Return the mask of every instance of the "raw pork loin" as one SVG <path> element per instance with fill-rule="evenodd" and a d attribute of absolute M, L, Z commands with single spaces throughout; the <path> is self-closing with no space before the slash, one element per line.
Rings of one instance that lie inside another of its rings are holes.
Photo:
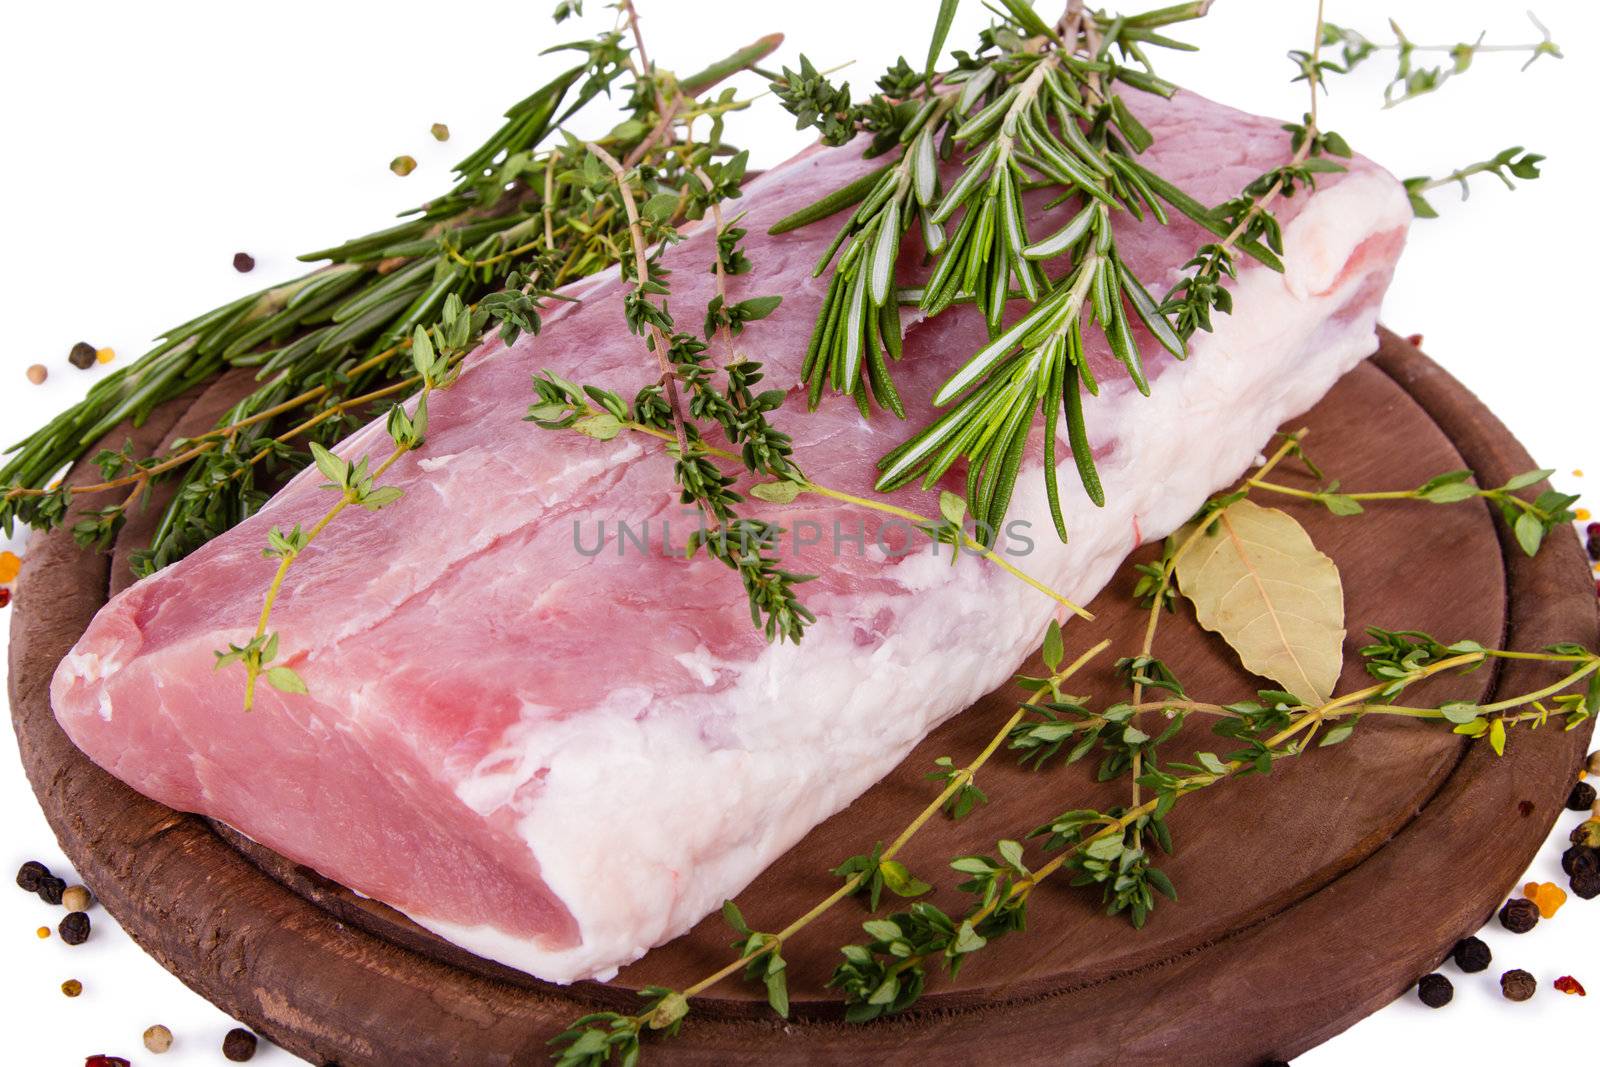
<path fill-rule="evenodd" d="M 456 385 L 431 400 L 428 440 L 384 478 L 406 495 L 380 514 L 348 510 L 296 564 L 273 616 L 285 659 L 309 683 L 308 697 L 263 690 L 251 714 L 241 712 L 242 670 L 213 673 L 213 650 L 248 639 L 275 564 L 261 555 L 269 527 L 311 523 L 331 502 L 314 470 L 294 480 L 255 517 L 109 602 L 59 668 L 51 691 L 58 720 L 88 756 L 138 790 L 176 809 L 206 813 L 355 890 L 386 902 L 466 949 L 556 982 L 605 976 L 691 926 L 891 769 L 932 728 L 1005 680 L 1040 639 L 1056 604 L 980 559 L 884 554 L 866 515 L 866 551 L 830 532 L 860 530 L 864 514 L 811 496 L 769 512 L 787 526 L 809 518 L 830 535 L 798 552 L 797 568 L 820 576 L 800 591 L 819 617 L 800 645 L 767 645 L 753 629 L 738 580 L 718 564 L 661 551 L 661 520 L 672 521 L 674 546 L 691 525 L 670 489 L 671 461 L 656 440 L 626 433 L 607 443 L 527 425 L 531 374 L 544 368 L 630 396 L 653 375 L 653 359 L 623 324 L 621 280 L 611 273 L 575 285 L 540 337 L 481 347 Z M 1375 318 L 1411 216 L 1398 182 L 1360 158 L 1342 175 L 1321 176 L 1318 192 L 1275 204 L 1285 222 L 1286 274 L 1244 263 L 1234 289 L 1236 309 L 1179 364 L 1142 337 L 1154 396 L 1140 397 L 1104 351 L 1095 353 L 1102 393 L 1086 405 L 1108 504 L 1096 510 L 1077 487 L 1068 451 L 1062 476 L 1071 544 L 1057 542 L 1046 511 L 1038 440 L 1015 493 L 1010 518 L 1030 522 L 1035 549 L 1019 565 L 1073 599 L 1088 602 L 1140 540 L 1166 535 L 1247 465 L 1281 422 L 1306 409 L 1375 346 Z M 740 338 L 775 383 L 795 382 L 824 287 L 810 270 L 841 218 L 771 238 L 771 223 L 874 167 L 849 148 L 809 151 L 752 181 L 743 194 L 755 273 L 730 280 L 733 298 L 781 292 L 783 306 Z M 850 400 L 832 396 L 811 416 L 797 387 L 779 417 L 812 479 L 855 494 L 871 495 L 875 460 L 927 419 L 932 391 L 984 342 L 982 322 L 970 306 L 910 327 L 896 377 L 911 420 L 861 419 Z M 1139 106 L 1157 141 L 1145 162 L 1203 202 L 1218 203 L 1288 155 L 1280 124 L 1183 95 Z M 1182 218 L 1167 228 L 1122 218 L 1117 239 L 1126 262 L 1160 293 L 1206 236 Z M 704 226 L 665 256 L 681 317 L 712 297 L 711 238 Z M 382 419 L 344 441 L 341 455 L 388 454 Z M 616 522 L 651 525 L 651 553 L 617 551 Z M 909 488 L 894 499 L 929 514 L 932 499 Z M 1034 211 L 1036 236 L 1055 228 Z M 608 543 L 592 555 L 601 520 Z"/>

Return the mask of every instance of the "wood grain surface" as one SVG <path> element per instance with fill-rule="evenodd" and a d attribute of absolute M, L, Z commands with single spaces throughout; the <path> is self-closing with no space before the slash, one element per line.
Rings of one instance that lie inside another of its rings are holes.
<path fill-rule="evenodd" d="M 1179 903 L 1162 902 L 1142 932 L 1102 913 L 1091 891 L 1048 882 L 1032 896 L 1029 929 L 985 948 L 953 982 L 939 975 L 913 1011 L 863 1027 L 846 1024 L 825 985 L 841 944 L 861 939 L 862 905 L 848 900 L 785 947 L 795 1011 L 786 1024 L 763 1007 L 760 988 L 729 981 L 698 1000 L 679 1039 L 649 1042 L 646 1061 L 684 1064 L 918 1062 L 1251 1064 L 1301 1053 L 1396 997 L 1492 914 L 1547 834 L 1575 777 L 1590 731 L 1519 731 L 1504 759 L 1440 730 L 1403 722 L 1368 721 L 1347 742 L 1185 799 L 1171 818 L 1177 854 L 1161 864 L 1179 886 Z M 48 707 L 49 678 L 100 605 L 128 582 L 127 555 L 154 511 L 130 524 L 111 556 L 84 553 L 60 530 L 32 541 L 18 593 L 11 651 L 12 714 L 27 772 L 64 849 L 102 902 L 144 948 L 200 993 L 284 1046 L 320 1065 L 544 1063 L 548 1040 L 575 1016 L 598 1007 L 632 1008 L 641 985 L 686 986 L 728 961 L 730 933 L 715 915 L 602 984 L 556 987 L 459 951 L 396 914 L 199 817 L 169 810 L 138 795 L 88 761 L 59 730 Z M 1597 639 L 1595 595 L 1575 537 L 1558 533 L 1535 560 L 1523 556 L 1483 504 L 1375 506 L 1360 519 L 1273 499 L 1300 519 L 1343 572 L 1352 649 L 1363 627 L 1414 628 L 1518 648 Z M 1314 458 L 1351 488 L 1410 488 L 1433 474 L 1466 465 L 1491 485 L 1535 465 L 1481 403 L 1412 346 L 1385 332 L 1380 356 L 1351 373 L 1303 420 Z M 780 859 L 737 899 L 756 928 L 776 929 L 832 891 L 831 866 L 896 834 L 936 788 L 923 777 L 941 754 L 965 763 L 1015 707 L 1015 690 L 988 696 L 933 734 L 890 776 Z M 978 777 L 991 802 L 960 823 L 936 819 L 900 857 L 936 886 L 935 903 L 958 906 L 948 859 L 1024 833 L 1063 809 L 1118 804 L 1126 783 L 1094 784 L 1091 766 L 1025 771 L 1003 753 Z M 1164 624 L 1157 649 L 1196 694 L 1239 700 L 1259 686 L 1185 609 Z M 1110 663 L 1138 646 L 1142 623 L 1127 570 L 1091 605 L 1100 621 L 1065 628 L 1069 654 L 1107 636 L 1114 648 L 1070 687 L 1102 703 L 1119 698 Z M 128 433 L 140 453 L 211 426 L 245 383 L 230 379 L 174 403 Z M 1549 669 L 1516 663 L 1432 685 L 1428 693 L 1487 701 L 1537 685 Z M 1214 747 L 1197 722 L 1168 751 Z M 1346 663 L 1344 686 L 1363 684 L 1360 664 Z"/>

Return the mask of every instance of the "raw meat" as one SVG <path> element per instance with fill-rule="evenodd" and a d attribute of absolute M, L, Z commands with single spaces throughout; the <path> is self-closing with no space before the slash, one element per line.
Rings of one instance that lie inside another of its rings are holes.
<path fill-rule="evenodd" d="M 770 512 L 791 528 L 813 519 L 822 541 L 798 549 L 798 568 L 821 576 L 801 589 L 819 618 L 800 645 L 766 645 L 753 630 L 739 582 L 718 564 L 661 549 L 663 519 L 676 547 L 693 524 L 670 489 L 671 463 L 657 441 L 626 433 L 607 443 L 525 424 L 531 374 L 545 368 L 628 395 L 652 377 L 653 360 L 623 325 L 621 281 L 613 273 L 575 285 L 581 304 L 555 311 L 541 337 L 483 345 L 458 383 L 432 400 L 428 442 L 386 476 L 406 496 L 381 514 L 347 511 L 295 566 L 273 616 L 285 659 L 308 681 L 308 697 L 263 691 L 252 714 L 241 712 L 242 670 L 214 673 L 212 651 L 248 639 L 275 564 L 260 555 L 269 527 L 311 523 L 331 502 L 314 471 L 295 480 L 250 521 L 108 603 L 54 677 L 55 714 L 78 745 L 111 773 L 171 807 L 208 814 L 478 953 L 557 982 L 603 976 L 685 930 L 740 890 L 775 857 L 885 774 L 935 725 L 1004 681 L 1039 640 L 1056 604 L 979 559 L 883 552 L 876 517 L 809 497 Z M 1154 396 L 1143 398 L 1099 351 L 1101 394 L 1086 404 L 1108 504 L 1096 510 L 1078 489 L 1069 457 L 1062 473 L 1071 544 L 1059 544 L 1046 514 L 1037 440 L 1011 506 L 1033 547 L 1008 539 L 1018 564 L 1079 602 L 1087 602 L 1140 540 L 1164 536 L 1248 464 L 1279 424 L 1308 407 L 1374 347 L 1375 317 L 1411 217 L 1399 184 L 1359 158 L 1347 174 L 1322 177 L 1319 192 L 1276 204 L 1286 227 L 1286 275 L 1246 263 L 1235 286 L 1236 308 L 1178 364 L 1144 338 Z M 743 195 L 754 273 L 731 280 L 733 298 L 781 292 L 784 304 L 740 339 L 777 384 L 795 381 L 824 286 L 809 273 L 838 219 L 772 239 L 768 225 L 873 166 L 848 149 L 809 151 L 753 181 Z M 931 392 L 983 341 L 982 323 L 969 307 L 911 327 L 896 377 L 913 421 L 862 420 L 851 402 L 832 396 L 809 417 L 797 388 L 779 417 L 810 477 L 850 493 L 871 494 L 875 460 L 927 419 Z M 1280 124 L 1183 95 L 1140 105 L 1157 142 L 1145 162 L 1205 202 L 1220 202 L 1288 154 Z M 1159 293 L 1206 237 L 1182 219 L 1169 228 L 1122 219 L 1122 256 Z M 714 292 L 705 228 L 667 254 L 679 317 L 693 321 Z M 388 455 L 381 419 L 345 441 L 341 455 Z M 618 550 L 617 521 L 649 526 L 651 551 Z M 929 514 L 937 503 L 911 488 L 894 499 Z"/>

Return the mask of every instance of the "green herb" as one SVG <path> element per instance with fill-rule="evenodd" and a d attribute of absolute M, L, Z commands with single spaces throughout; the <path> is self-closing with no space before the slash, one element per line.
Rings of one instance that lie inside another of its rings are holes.
<path fill-rule="evenodd" d="M 1542 57 L 1564 58 L 1548 30 L 1530 10 L 1528 17 L 1539 34 L 1540 40 L 1527 44 L 1486 44 L 1484 33 L 1472 41 L 1446 45 L 1422 45 L 1410 40 L 1393 19 L 1388 23 L 1395 40 L 1391 43 L 1379 44 L 1355 30 L 1324 22 L 1319 44 L 1327 47 L 1338 46 L 1342 52 L 1343 66 L 1327 61 L 1316 62 L 1303 52 L 1290 53 L 1292 57 L 1314 63 L 1322 72 L 1347 73 L 1381 52 L 1392 52 L 1396 60 L 1396 69 L 1384 91 L 1385 107 L 1393 107 L 1408 100 L 1437 91 L 1446 81 L 1467 71 L 1478 56 L 1499 53 L 1528 54 L 1522 69 L 1526 70 Z M 1449 66 L 1424 66 L 1417 63 L 1418 55 L 1441 54 L 1448 58 Z"/>
<path fill-rule="evenodd" d="M 1460 168 L 1441 178 L 1418 177 L 1407 179 L 1404 183 L 1414 214 L 1420 218 L 1436 218 L 1438 213 L 1422 194 L 1451 183 L 1459 184 L 1463 202 L 1470 194 L 1469 178 L 1476 174 L 1489 173 L 1499 178 L 1507 188 L 1514 191 L 1516 187 L 1512 179 L 1533 180 L 1540 177 L 1539 165 L 1546 157 L 1533 153 L 1527 153 L 1519 146 L 1514 146 L 1499 153 L 1489 159 Z"/>

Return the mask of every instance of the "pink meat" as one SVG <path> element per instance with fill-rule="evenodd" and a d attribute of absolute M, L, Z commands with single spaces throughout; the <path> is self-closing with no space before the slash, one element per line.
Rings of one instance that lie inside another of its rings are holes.
<path fill-rule="evenodd" d="M 752 628 L 741 585 L 721 565 L 662 549 L 662 522 L 676 547 L 693 524 L 671 489 L 671 463 L 658 441 L 629 433 L 605 443 L 524 423 L 532 374 L 545 368 L 630 395 L 653 376 L 653 359 L 622 324 L 622 284 L 613 273 L 578 284 L 539 337 L 481 347 L 456 385 L 432 399 L 427 443 L 383 478 L 406 495 L 380 514 L 348 510 L 296 564 L 272 617 L 285 660 L 307 680 L 309 696 L 263 691 L 252 714 L 241 712 L 242 669 L 214 673 L 212 651 L 248 639 L 275 564 L 260 554 L 270 527 L 312 523 L 332 502 L 313 472 L 294 480 L 254 518 L 108 603 L 55 675 L 55 714 L 85 753 L 136 789 L 175 808 L 205 813 L 354 889 L 387 902 L 468 949 L 558 982 L 603 975 L 689 928 L 808 831 L 880 778 L 933 726 L 1004 681 L 1038 640 L 1057 605 L 981 560 L 900 552 L 904 530 L 881 533 L 878 516 L 812 496 L 761 510 L 791 528 L 812 519 L 822 542 L 793 550 L 797 568 L 820 576 L 801 590 L 818 619 L 800 646 L 767 645 Z M 1096 510 L 1078 490 L 1069 458 L 1061 474 L 1072 543 L 1060 545 L 1045 514 L 1037 439 L 1011 507 L 1033 548 L 1007 540 L 1017 564 L 1082 603 L 1092 597 L 1140 538 L 1162 537 L 1247 464 L 1278 424 L 1309 406 L 1374 345 L 1373 324 L 1410 216 L 1397 182 L 1359 158 L 1315 193 L 1276 205 L 1286 225 L 1286 274 L 1246 264 L 1235 287 L 1237 307 L 1178 364 L 1144 338 L 1154 396 L 1140 398 L 1103 350 L 1095 353 L 1102 392 L 1087 408 L 1109 504 Z M 931 393 L 985 338 L 970 307 L 910 327 L 896 378 L 911 420 L 861 419 L 851 402 L 831 396 L 810 416 L 795 382 L 824 287 L 810 272 L 839 219 L 773 238 L 767 226 L 873 166 L 849 149 L 808 151 L 750 183 L 742 200 L 755 272 L 729 281 L 733 299 L 780 292 L 784 304 L 739 341 L 791 395 L 776 421 L 796 437 L 798 462 L 817 483 L 870 497 L 876 460 L 929 417 Z M 1157 140 L 1145 162 L 1204 202 L 1220 202 L 1289 153 L 1280 124 L 1185 95 L 1140 106 Z M 1168 227 L 1122 219 L 1117 236 L 1124 260 L 1160 293 L 1206 235 L 1183 219 Z M 713 294 L 710 234 L 703 227 L 667 253 L 674 312 L 691 324 Z M 388 455 L 386 432 L 375 422 L 340 445 L 344 457 Z M 618 551 L 617 522 L 650 527 L 650 552 Z M 937 502 L 910 488 L 893 502 L 931 515 Z M 1034 236 L 1054 228 L 1035 210 Z"/>

